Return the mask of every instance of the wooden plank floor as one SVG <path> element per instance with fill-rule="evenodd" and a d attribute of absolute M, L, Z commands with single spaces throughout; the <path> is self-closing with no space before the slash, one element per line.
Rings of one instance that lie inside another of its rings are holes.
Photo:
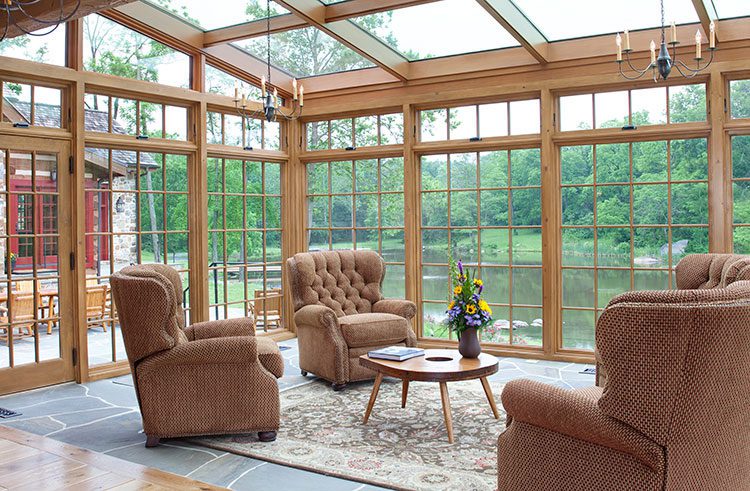
<path fill-rule="evenodd" d="M 219 490 L 224 489 L 187 478 L 76 447 L 50 439 L 11 428 L 0 426 L 0 491 L 21 489 L 38 490 L 138 490 L 142 489 Z"/>

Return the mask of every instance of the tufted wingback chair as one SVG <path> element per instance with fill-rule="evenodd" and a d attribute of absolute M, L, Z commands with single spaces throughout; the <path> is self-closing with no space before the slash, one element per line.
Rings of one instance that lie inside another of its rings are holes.
<path fill-rule="evenodd" d="M 242 318 L 196 323 L 185 329 L 181 298 L 182 286 L 179 274 L 168 265 L 148 264 L 127 267 L 111 276 L 111 286 L 142 417 L 144 431 L 147 436 L 146 446 L 156 446 L 161 438 L 188 436 L 258 432 L 260 440 L 272 441 L 279 426 L 279 397 L 277 381 L 283 374 L 283 360 L 275 343 L 270 338 L 256 338 L 252 319 Z"/>
<path fill-rule="evenodd" d="M 299 253 L 287 260 L 289 278 L 295 312 L 294 319 L 297 330 L 300 368 L 303 374 L 312 373 L 333 383 L 334 390 L 340 390 L 348 382 L 375 378 L 374 372 L 360 366 L 357 358 L 371 350 L 394 345 L 416 346 L 416 338 L 409 322 L 417 312 L 414 303 L 405 300 L 383 299 L 380 288 L 385 275 L 385 263 L 377 253 L 370 251 L 337 250 L 320 252 Z"/>
<path fill-rule="evenodd" d="M 750 256 L 730 254 L 690 254 L 680 260 L 675 269 L 675 277 L 677 290 L 688 291 L 692 290 L 723 289 L 737 281 L 744 280 L 750 280 Z M 604 387 L 607 379 L 607 370 L 600 360 L 600 352 L 597 346 L 595 354 L 597 362 L 597 375 L 596 382 L 597 386 Z M 623 325 L 623 329 L 629 329 L 629 326 Z"/>
<path fill-rule="evenodd" d="M 596 339 L 601 363 L 607 370 L 606 386 L 568 390 L 531 380 L 513 380 L 506 385 L 501 396 L 509 425 L 498 441 L 498 489 L 502 491 L 534 489 L 627 491 L 632 490 L 750 490 L 750 281 L 739 281 L 732 275 L 709 274 L 712 265 L 719 272 L 747 258 L 692 256 L 678 264 L 678 286 L 694 289 L 626 292 L 612 299 L 597 322 Z M 749 272 L 746 264 L 737 268 L 743 276 Z"/>

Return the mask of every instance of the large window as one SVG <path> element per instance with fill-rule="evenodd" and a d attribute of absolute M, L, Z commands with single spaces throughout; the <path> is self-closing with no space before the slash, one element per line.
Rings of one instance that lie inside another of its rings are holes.
<path fill-rule="evenodd" d="M 208 211 L 209 259 L 208 287 L 211 319 L 218 319 L 255 316 L 256 328 L 266 330 L 284 327 L 281 317 L 282 294 L 281 289 L 282 264 L 281 245 L 281 164 L 275 163 L 213 157 L 208 159 L 207 172 L 209 199 Z"/>
<path fill-rule="evenodd" d="M 523 100 L 456 107 L 424 110 L 420 110 L 420 139 L 424 142 L 434 141 L 472 139 L 539 133 L 540 129 L 540 107 L 538 99 Z"/>
<path fill-rule="evenodd" d="M 66 126 L 62 119 L 62 90 L 57 88 L 21 83 L 10 80 L 0 80 L 0 122 L 10 123 L 16 126 L 36 126 L 54 128 L 62 128 Z"/>
<path fill-rule="evenodd" d="M 706 121 L 706 90 L 704 84 L 676 86 L 660 86 L 638 89 L 592 93 L 560 97 L 560 131 L 581 130 L 596 128 L 610 128 L 617 127 Z"/>
<path fill-rule="evenodd" d="M 190 87 L 190 60 L 189 56 L 97 14 L 93 14 L 84 18 L 84 36 L 83 56 L 85 69 L 95 72 L 186 88 Z"/>
<path fill-rule="evenodd" d="M 732 140 L 732 161 L 733 195 L 734 252 L 741 254 L 750 254 L 750 136 L 734 136 Z"/>
<path fill-rule="evenodd" d="M 750 118 L 750 80 L 733 80 L 729 82 L 731 107 L 731 118 Z"/>
<path fill-rule="evenodd" d="M 50 32 L 51 27 L 46 27 L 33 33 L 33 35 L 23 35 L 16 37 L 6 39 L 0 42 L 0 56 L 4 56 L 32 61 L 57 65 L 61 66 L 65 65 L 66 49 L 66 29 L 63 24 Z"/>
<path fill-rule="evenodd" d="M 88 311 L 89 351 L 89 364 L 94 365 L 126 359 L 116 311 L 109 293 L 109 278 L 115 272 L 131 264 L 150 263 L 165 263 L 177 269 L 182 278 L 184 291 L 179 293 L 185 302 L 187 319 L 190 313 L 188 287 L 190 267 L 188 253 L 188 157 L 183 155 L 98 148 L 87 148 L 85 152 L 86 162 L 85 193 L 86 302 Z"/>
<path fill-rule="evenodd" d="M 521 149 L 517 150 L 423 156 L 421 160 L 422 242 L 422 299 L 423 337 L 448 338 L 452 336 L 444 322 L 445 310 L 450 293 L 448 277 L 448 255 L 478 269 L 478 274 L 486 284 L 484 294 L 493 311 L 494 324 L 483 334 L 483 341 L 507 344 L 541 346 L 542 342 L 541 166 L 539 149 Z"/>
<path fill-rule="evenodd" d="M 132 135 L 141 138 L 162 138 L 176 140 L 188 140 L 188 109 L 184 107 L 103 95 L 87 93 L 84 100 L 85 112 L 85 127 L 87 131 Z"/>
<path fill-rule="evenodd" d="M 314 121 L 306 124 L 307 144 L 307 150 L 346 149 L 380 145 L 403 144 L 403 113 L 364 116 L 326 121 Z"/>
<path fill-rule="evenodd" d="M 282 149 L 281 134 L 281 126 L 279 122 L 269 122 L 264 120 L 244 117 L 237 114 L 232 114 L 216 112 L 207 112 L 207 143 L 212 144 L 217 144 L 240 147 L 249 150 L 257 149 L 278 150 Z"/>
<path fill-rule="evenodd" d="M 672 268 L 684 254 L 708 251 L 708 224 L 707 142 L 704 138 L 562 147 L 561 151 L 563 322 L 562 341 L 565 348 L 594 349 L 594 327 L 597 316 L 614 295 L 629 290 L 659 290 L 674 287 Z"/>
<path fill-rule="evenodd" d="M 58 159 L 56 154 L 16 151 L 0 147 L 0 254 L 3 258 L 0 279 L 0 368 L 11 367 L 53 359 L 60 357 L 60 325 L 59 294 L 60 278 L 58 244 L 60 233 L 58 226 L 58 204 L 60 193 L 57 179 Z"/>
<path fill-rule="evenodd" d="M 404 196 L 404 168 L 403 157 L 349 161 L 313 163 L 307 165 L 308 235 L 308 249 L 313 250 L 344 249 L 365 249 L 377 251 L 385 259 L 387 271 L 383 286 L 384 296 L 403 298 L 405 293 Z"/>

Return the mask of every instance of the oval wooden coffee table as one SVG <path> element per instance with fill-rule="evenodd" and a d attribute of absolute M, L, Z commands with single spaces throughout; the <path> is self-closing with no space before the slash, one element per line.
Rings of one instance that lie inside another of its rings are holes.
<path fill-rule="evenodd" d="M 384 375 L 402 379 L 402 409 L 406 406 L 409 381 L 439 382 L 442 405 L 449 442 L 454 443 L 451 410 L 447 382 L 480 379 L 495 419 L 499 419 L 499 413 L 487 377 L 498 371 L 498 361 L 496 357 L 483 353 L 476 359 L 463 358 L 457 350 L 427 349 L 424 356 L 413 358 L 402 362 L 372 358 L 367 355 L 362 355 L 359 359 L 360 365 L 376 372 L 374 384 L 364 417 L 363 424 L 368 422 Z"/>

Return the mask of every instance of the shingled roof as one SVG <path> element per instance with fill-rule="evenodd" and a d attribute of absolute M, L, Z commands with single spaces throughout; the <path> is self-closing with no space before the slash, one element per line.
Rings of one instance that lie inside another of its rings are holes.
<path fill-rule="evenodd" d="M 36 102 L 34 106 L 34 117 L 37 126 L 61 128 L 61 108 L 57 105 Z M 108 132 L 108 112 L 94 109 L 85 108 L 85 131 L 102 132 Z M 24 122 L 31 123 L 31 104 L 12 97 L 4 97 L 4 105 L 11 106 Z M 136 167 L 136 153 L 131 151 L 112 149 L 112 162 L 130 169 Z M 86 155 L 98 156 L 98 160 L 107 160 L 109 149 L 97 148 L 86 148 Z M 141 153 L 141 167 L 154 168 L 159 167 L 149 153 Z M 112 125 L 112 132 L 116 134 L 127 134 L 125 129 L 113 118 Z M 11 122 L 19 122 L 12 119 Z"/>

